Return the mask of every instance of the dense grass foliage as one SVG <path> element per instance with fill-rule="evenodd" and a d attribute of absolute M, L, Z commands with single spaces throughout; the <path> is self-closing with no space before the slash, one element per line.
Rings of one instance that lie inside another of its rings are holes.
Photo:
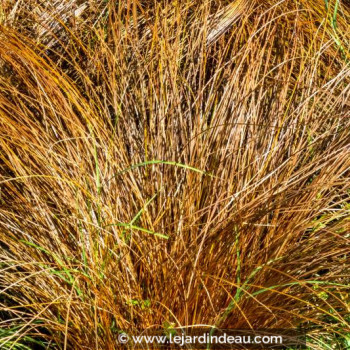
<path fill-rule="evenodd" d="M 0 347 L 6 349 L 116 349 L 118 330 L 203 324 L 232 328 L 307 328 L 310 349 L 346 349 L 350 342 L 350 223 L 350 102 L 349 1 L 287 0 L 130 1 L 21 0 L 1 2 L 0 17 Z"/>

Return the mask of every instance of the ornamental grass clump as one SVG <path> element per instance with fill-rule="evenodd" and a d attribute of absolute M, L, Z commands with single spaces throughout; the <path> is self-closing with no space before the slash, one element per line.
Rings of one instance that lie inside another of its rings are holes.
<path fill-rule="evenodd" d="M 60 0 L 47 2 L 33 1 L 4 1 L 0 6 L 0 347 L 6 349 L 118 349 L 118 332 L 203 324 L 223 328 L 306 328 L 309 349 L 347 349 L 350 332 L 350 171 L 350 29 L 350 6 L 348 1 L 265 0 L 207 1 L 86 1 Z"/>

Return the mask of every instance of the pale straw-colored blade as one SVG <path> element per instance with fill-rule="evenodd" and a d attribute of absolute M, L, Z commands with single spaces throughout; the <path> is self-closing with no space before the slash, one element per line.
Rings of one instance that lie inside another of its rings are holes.
<path fill-rule="evenodd" d="M 243 14 L 246 9 L 247 11 L 248 5 L 247 0 L 236 0 L 231 3 L 222 9 L 212 18 L 209 32 L 207 36 L 207 46 L 209 46 L 216 42 L 226 31 L 230 29 L 231 25 Z"/>

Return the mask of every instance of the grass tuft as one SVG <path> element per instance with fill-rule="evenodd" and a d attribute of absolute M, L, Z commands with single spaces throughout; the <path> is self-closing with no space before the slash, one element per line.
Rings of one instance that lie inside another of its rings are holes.
<path fill-rule="evenodd" d="M 116 349 L 119 331 L 162 327 L 169 333 L 173 328 L 203 324 L 225 328 L 306 328 L 309 349 L 349 348 L 350 322 L 350 145 L 350 53 L 350 2 L 338 0 L 295 1 L 221 0 L 199 1 L 94 1 L 59 0 L 2 1 L 0 8 L 0 349 Z"/>

